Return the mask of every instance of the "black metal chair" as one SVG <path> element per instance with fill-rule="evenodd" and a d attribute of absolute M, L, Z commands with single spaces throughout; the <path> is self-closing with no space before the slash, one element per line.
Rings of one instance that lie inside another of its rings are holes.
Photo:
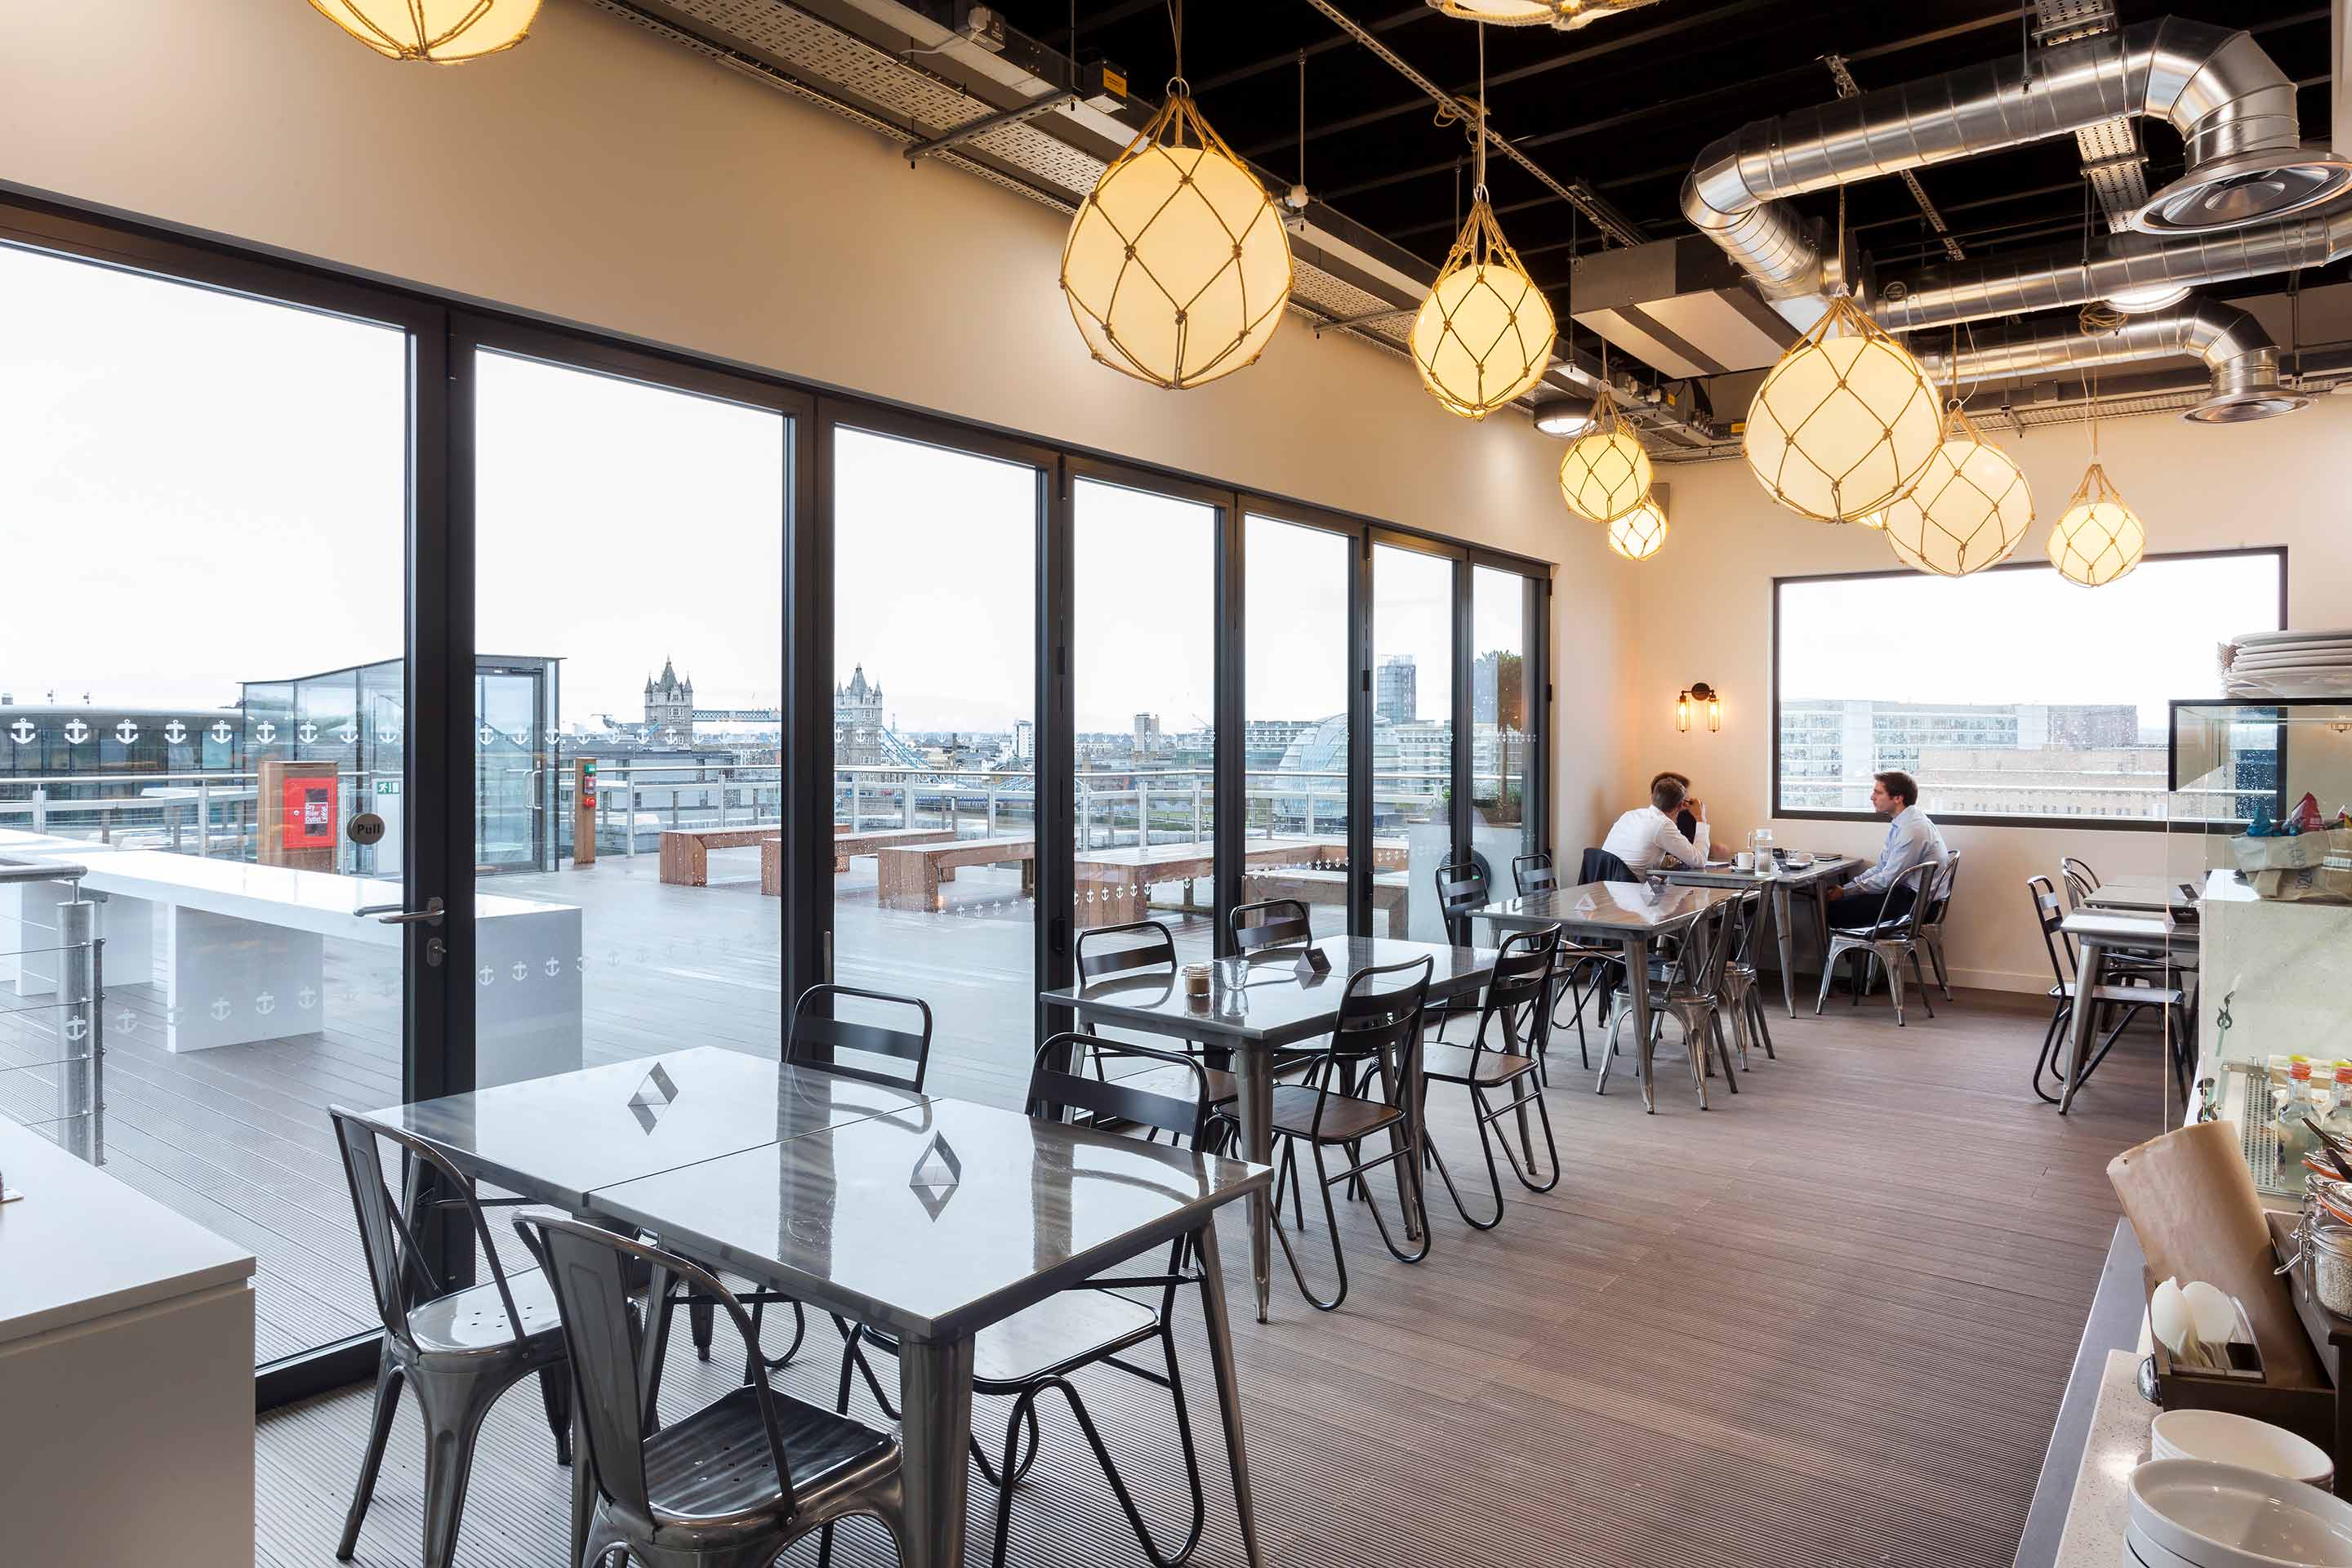
<path fill-rule="evenodd" d="M 1621 956 L 1613 950 L 1579 944 L 1562 938 L 1555 955 L 1552 996 L 1550 1006 L 1552 1027 L 1561 1027 L 1556 1009 L 1563 999 L 1572 1002 L 1571 1018 L 1579 1038 L 1580 1065 L 1590 1071 L 1589 1046 L 1584 1017 L 1585 1008 Z M 1511 861 L 1515 889 L 1521 898 L 1557 890 L 1559 886 L 1551 856 L 1539 852 L 1517 856 Z M 1541 1075 L 1548 1085 L 1548 1062 Z"/>
<path fill-rule="evenodd" d="M 1385 1246 L 1401 1262 L 1418 1263 L 1429 1254 L 1429 1228 L 1419 1172 L 1420 1121 L 1418 1098 L 1410 1089 L 1421 1043 L 1433 960 L 1427 956 L 1402 963 L 1360 970 L 1349 979 L 1322 1063 L 1305 1084 L 1275 1087 L 1271 1127 L 1281 1144 L 1273 1211 L 1274 1229 L 1304 1297 L 1319 1310 L 1336 1310 L 1346 1298 L 1349 1279 L 1330 1188 L 1340 1183 L 1360 1183 Z M 1283 1185 L 1289 1186 L 1298 1229 L 1306 1227 L 1297 1154 L 1303 1142 L 1315 1163 L 1338 1273 L 1338 1291 L 1327 1300 L 1310 1289 L 1279 1213 Z M 1393 1164 L 1411 1236 L 1419 1237 L 1418 1251 L 1400 1248 L 1362 1177 L 1383 1164 Z M 1390 1152 L 1366 1159 L 1359 1152 L 1363 1142 L 1385 1132 Z M 1326 1150 L 1346 1147 L 1349 1163 L 1336 1173 L 1328 1167 Z M 1334 1080 L 1353 1074 L 1361 1079 L 1361 1094 L 1336 1089 Z"/>
<path fill-rule="evenodd" d="M 757 1328 L 742 1303 L 715 1275 L 675 1253 L 569 1218 L 519 1214 L 513 1222 L 551 1282 L 561 1316 L 593 1483 L 582 1568 L 632 1563 L 668 1568 L 745 1568 L 768 1564 L 793 1542 L 846 1516 L 866 1514 L 881 1521 L 904 1557 L 900 1443 L 894 1436 L 771 1389 L 763 1367 L 751 1367 L 746 1383 L 704 1408 L 653 1431 L 640 1399 L 650 1348 L 630 1299 L 630 1275 L 641 1266 L 665 1272 L 727 1312 L 738 1330 L 756 1345 Z"/>
<path fill-rule="evenodd" d="M 453 1560 L 480 1424 L 499 1397 L 523 1378 L 538 1373 L 559 1464 L 570 1463 L 571 1386 L 562 1365 L 565 1352 L 554 1299 L 542 1275 L 507 1276 L 483 1215 L 484 1201 L 470 1180 L 439 1149 L 416 1137 L 332 1105 L 329 1110 L 353 1203 L 362 1246 L 383 1331 L 369 1439 L 336 1556 L 345 1562 L 353 1556 L 404 1386 L 415 1388 L 425 1434 L 423 1561 L 426 1568 L 446 1568 Z M 423 1254 L 423 1232 L 427 1216 L 436 1212 L 465 1213 L 490 1279 L 467 1288 L 444 1285 Z M 399 1201 L 386 1181 L 379 1139 L 400 1148 L 404 1172 Z"/>
<path fill-rule="evenodd" d="M 819 984 L 805 990 L 795 1002 L 782 1056 L 784 1064 L 920 1094 L 926 1075 L 934 1019 L 928 1003 L 916 997 L 831 984 Z M 761 1327 L 767 1304 L 792 1307 L 794 1331 L 789 1346 L 777 1357 L 766 1358 L 757 1337 L 746 1342 L 746 1357 L 759 1357 L 772 1370 L 788 1365 L 804 1342 L 806 1323 L 803 1306 L 786 1295 L 765 1289 L 749 1289 L 737 1298 L 750 1304 L 754 1329 Z M 911 1030 L 835 1017 L 832 1008 L 840 999 L 853 999 L 912 1012 L 919 1026 Z M 715 1319 L 714 1303 L 683 1286 L 698 1359 L 709 1359 Z M 900 1072 L 843 1059 L 842 1052 L 909 1065 Z M 674 1311 L 678 1297 L 666 1297 L 661 1309 L 666 1318 Z"/>
<path fill-rule="evenodd" d="M 1118 976 L 1162 976 L 1171 987 L 1178 983 L 1179 963 L 1172 936 L 1164 922 L 1148 920 L 1120 925 L 1086 929 L 1077 935 L 1075 950 L 1076 976 L 1080 984 Z M 1163 1066 L 1137 1068 L 1137 1059 L 1165 1061 L 1165 1048 L 1138 1047 L 1121 1039 L 1102 1035 L 1091 1020 L 1078 1025 L 1077 1034 L 1086 1047 L 1088 1062 L 1098 1080 L 1122 1079 L 1139 1089 L 1182 1096 L 1190 1088 Z M 1181 1049 L 1202 1064 L 1212 1106 L 1227 1106 L 1237 1100 L 1240 1088 L 1230 1070 L 1230 1053 L 1187 1040 Z"/>
<path fill-rule="evenodd" d="M 2097 874 L 2085 863 L 2075 857 L 2062 857 L 2060 864 L 2062 876 L 2078 879 L 2087 890 L 2095 891 L 2103 885 Z"/>
<path fill-rule="evenodd" d="M 1035 1406 L 1050 1389 L 1066 1401 L 1149 1561 L 1158 1568 L 1173 1568 L 1188 1559 L 1202 1539 L 1205 1520 L 1204 1494 L 1174 1335 L 1179 1292 L 1188 1287 L 1209 1289 L 1196 1256 L 1198 1234 L 1177 1238 L 1163 1274 L 1121 1277 L 1075 1287 L 979 1333 L 974 1349 L 974 1393 L 1013 1397 L 999 1465 L 975 1437 L 971 1454 L 984 1476 L 998 1490 L 993 1562 L 1000 1568 L 1006 1562 L 1014 1492 L 1034 1462 L 1039 1439 Z M 1192 1092 L 1175 1095 L 1062 1070 L 1056 1064 L 1080 1037 L 1063 1034 L 1045 1041 L 1034 1058 L 1026 1103 L 1029 1115 L 1126 1133 L 1144 1130 L 1197 1148 L 1214 1137 L 1206 1073 L 1196 1059 L 1180 1053 L 1139 1047 L 1131 1054 L 1160 1058 L 1157 1081 L 1188 1082 Z M 1072 1377 L 1094 1365 L 1114 1368 L 1169 1391 L 1174 1405 L 1175 1430 L 1191 1495 L 1191 1516 L 1181 1543 L 1171 1552 L 1156 1540 Z M 898 1417 L 866 1352 L 897 1354 L 897 1342 L 886 1333 L 841 1322 L 846 1346 L 837 1396 L 846 1410 L 854 1367 L 884 1413 Z M 1164 1372 L 1125 1358 L 1129 1352 L 1157 1342 Z M 1157 1305 L 1124 1293 L 1132 1289 L 1157 1292 Z M 1236 1460 L 1235 1490 L 1240 1497 L 1243 1484 Z M 1235 1396 L 1220 1383 L 1220 1400 Z"/>
<path fill-rule="evenodd" d="M 1604 848 L 1588 847 L 1582 853 L 1579 876 L 1580 884 L 1601 882 L 1636 883 L 1643 880 L 1619 857 Z"/>
<path fill-rule="evenodd" d="M 2054 979 L 2049 994 L 2054 1008 L 2039 1051 L 2032 1079 L 2034 1093 L 2048 1103 L 2060 1103 L 2062 1096 L 2042 1089 L 2042 1076 L 2048 1070 L 2063 1090 L 2056 1058 L 2070 1031 L 2074 1008 L 2084 1004 L 2078 983 L 2079 961 L 2072 938 L 2063 930 L 2066 912 L 2050 879 L 2034 875 L 2026 881 Z M 2101 984 L 2087 1001 L 2092 1007 L 2122 1010 L 2081 1072 L 2078 1081 L 2086 1083 L 2125 1029 L 2144 1008 L 2165 1007 L 2175 1020 L 2173 1067 L 2176 1081 L 2185 1100 L 2193 1026 L 2188 1014 L 2184 991 L 2175 988 Z"/>
<path fill-rule="evenodd" d="M 1446 941 L 1456 948 L 1475 946 L 1470 913 L 1489 902 L 1490 889 L 1486 868 L 1474 858 L 1448 860 L 1435 868 L 1434 877 L 1439 910 Z M 1475 1016 L 1478 1002 L 1475 994 L 1464 994 L 1441 999 L 1435 1004 L 1436 1027 L 1441 1036 L 1446 1025 L 1457 1017 Z"/>
<path fill-rule="evenodd" d="M 1897 875 L 1888 889 L 1879 916 L 1866 926 L 1831 926 L 1829 947 L 1823 958 L 1822 984 L 1816 1005 L 1816 1016 L 1822 1013 L 1839 960 L 1851 957 L 1854 962 L 1853 1006 L 1873 987 L 1874 972 L 1883 967 L 1887 976 L 1891 1001 L 1898 1027 L 1906 1025 L 1902 963 L 1907 960 L 1918 980 L 1921 1000 L 1931 1018 L 1936 1016 L 1920 958 L 1919 927 L 1927 913 L 1941 868 L 1934 860 L 1924 860 Z"/>
<path fill-rule="evenodd" d="M 1426 1160 L 1436 1167 L 1459 1214 L 1474 1229 L 1491 1230 L 1500 1223 L 1505 1206 L 1490 1125 L 1504 1115 L 1516 1115 L 1523 1159 L 1504 1137 L 1504 1152 L 1521 1184 L 1536 1194 L 1558 1187 L 1561 1166 L 1540 1083 L 1540 1065 L 1550 1023 L 1549 994 L 1561 933 L 1557 926 L 1513 933 L 1502 946 L 1487 985 L 1473 1037 L 1465 1047 L 1438 1039 L 1425 1042 L 1421 1058 L 1423 1085 L 1433 1082 L 1457 1084 L 1467 1089 L 1496 1205 L 1492 1216 L 1482 1220 L 1470 1215 L 1422 1117 Z M 1539 1182 L 1528 1113 L 1531 1107 L 1541 1122 L 1547 1146 L 1550 1176 Z M 1499 1104 L 1489 1102 L 1489 1091 L 1508 1089 L 1510 1099 Z"/>
<path fill-rule="evenodd" d="M 1228 930 L 1235 954 L 1244 957 L 1271 953 L 1285 949 L 1307 947 L 1316 941 L 1307 904 L 1296 898 L 1279 898 L 1237 905 L 1228 912 Z M 1314 1066 L 1324 1058 L 1320 1047 L 1279 1050 L 1273 1054 L 1272 1072 L 1279 1078 Z M 1238 1142 L 1238 1122 L 1232 1123 L 1232 1141 Z M 1218 1087 L 1213 1077 L 1211 1082 L 1213 1095 Z"/>

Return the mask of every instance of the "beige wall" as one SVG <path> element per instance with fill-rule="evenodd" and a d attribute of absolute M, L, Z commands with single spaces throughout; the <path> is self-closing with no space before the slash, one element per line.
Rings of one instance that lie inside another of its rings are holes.
<path fill-rule="evenodd" d="M 1670 542 L 1639 584 L 1633 754 L 1619 792 L 1630 798 L 1661 767 L 1690 773 L 1716 819 L 1738 835 L 1769 818 L 1772 577 L 1883 568 L 1893 563 L 1883 539 L 1867 530 L 1817 524 L 1772 505 L 1741 461 L 1665 468 L 1673 486 Z M 2328 398 L 2294 416 L 2237 426 L 2199 426 L 2165 415 L 2106 424 L 2100 437 L 2106 468 L 2147 523 L 2153 551 L 2281 544 L 2289 546 L 2290 624 L 2325 627 L 2352 623 L 2352 552 L 2345 547 L 2346 491 L 2352 483 L 2352 400 Z M 1949 937 L 1957 983 L 2041 992 L 2049 974 L 2021 885 L 2028 875 L 2054 875 L 2061 855 L 2077 854 L 2105 877 L 2167 872 L 2162 832 L 1959 827 L 1946 830 L 1949 844 L 1967 852 L 1962 896 L 1956 900 Z M 2088 431 L 2076 426 L 2000 439 L 2027 473 L 2040 517 L 2018 559 L 2041 560 L 2050 521 L 2062 510 L 2088 458 Z M 1885 830 L 1861 822 L 1772 821 L 1780 843 L 1874 855 Z M 1717 682 L 1727 692 L 1723 731 L 1677 733 L 1671 716 L 1675 691 L 1694 679 Z M 2030 637 L 2032 627 L 1950 626 L 1953 637 Z"/>
<path fill-rule="evenodd" d="M 1163 394 L 1087 359 L 1055 285 L 1065 216 L 950 167 L 908 168 L 882 139 L 572 0 L 551 0 L 525 47 L 458 68 L 400 66 L 375 58 L 294 0 L 108 0 L 104 5 L 9 6 L 0 62 L 0 180 L 512 306 L 1508 549 L 1562 564 L 1556 644 L 1577 679 L 1561 687 L 1563 729 L 1555 775 L 1565 842 L 1578 838 L 1623 764 L 1619 688 L 1633 571 L 1563 513 L 1552 479 L 1559 448 L 1513 415 L 1475 426 L 1439 410 L 1403 360 L 1287 319 L 1258 364 L 1202 390 Z"/>

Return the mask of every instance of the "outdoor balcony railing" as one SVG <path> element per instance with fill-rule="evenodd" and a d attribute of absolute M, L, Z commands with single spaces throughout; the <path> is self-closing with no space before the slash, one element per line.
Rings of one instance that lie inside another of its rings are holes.
<path fill-rule="evenodd" d="M 66 1151 L 95 1165 L 103 1162 L 104 943 L 97 932 L 96 904 L 82 898 L 80 883 L 88 869 L 79 863 L 0 860 L 0 971 L 16 980 L 16 993 L 0 1010 L 0 1110 L 25 1125 L 43 1129 Z"/>

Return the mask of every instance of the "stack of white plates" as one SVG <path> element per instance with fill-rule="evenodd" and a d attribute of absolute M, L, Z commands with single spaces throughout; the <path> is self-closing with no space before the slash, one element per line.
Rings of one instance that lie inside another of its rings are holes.
<path fill-rule="evenodd" d="M 2151 1428 L 2151 1457 L 2157 1459 L 2178 1458 L 2201 1459 L 2246 1468 L 2325 1489 L 2333 1479 L 2333 1467 L 2326 1451 L 2297 1435 L 2268 1423 L 2224 1412 L 2198 1409 L 2176 1409 L 2158 1415 Z"/>
<path fill-rule="evenodd" d="M 2130 1479 L 2127 1528 L 2120 1568 L 2352 1568 L 2352 1507 L 2316 1488 L 2253 1469 L 2198 1459 L 2161 1458 L 2137 1467 Z"/>
<path fill-rule="evenodd" d="M 2289 630 L 2240 635 L 2218 650 L 2226 695 L 2237 699 L 2352 696 L 2352 629 L 2313 631 Z"/>

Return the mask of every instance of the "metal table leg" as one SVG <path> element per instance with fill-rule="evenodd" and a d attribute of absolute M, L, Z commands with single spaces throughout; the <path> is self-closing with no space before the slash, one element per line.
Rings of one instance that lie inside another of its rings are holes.
<path fill-rule="evenodd" d="M 898 1355 L 901 1401 L 903 1531 L 900 1546 L 904 1568 L 962 1568 L 968 1500 L 968 1455 L 971 1440 L 973 1339 L 967 1337 L 934 1342 L 902 1341 Z"/>
<path fill-rule="evenodd" d="M 1785 1005 L 1791 1020 L 1797 1016 L 1794 989 L 1794 952 L 1792 932 L 1793 897 L 1785 881 L 1776 881 L 1770 889 L 1770 905 L 1775 931 Z"/>
<path fill-rule="evenodd" d="M 1236 1051 L 1233 1061 L 1239 1090 L 1236 1105 L 1245 1160 L 1257 1164 L 1272 1163 L 1273 1047 L 1254 1041 Z M 1271 1199 L 1267 1190 L 1251 1192 L 1246 1200 L 1250 1232 L 1250 1247 L 1257 1321 L 1267 1322 L 1270 1298 Z"/>
<path fill-rule="evenodd" d="M 1260 1557 L 1255 1523 L 1254 1500 L 1247 1472 L 1236 1374 L 1217 1237 L 1213 1221 L 1203 1226 L 1197 1240 L 1202 1268 L 1204 1312 L 1245 1558 L 1251 1568 L 1259 1568 Z"/>
<path fill-rule="evenodd" d="M 1645 1110 L 1654 1115 L 1655 1102 L 1651 1042 L 1652 1013 L 1647 989 L 1649 968 L 1649 938 L 1645 935 L 1630 935 L 1620 939 L 1627 968 L 1627 990 Z"/>
<path fill-rule="evenodd" d="M 2098 1005 L 2092 1000 L 2103 982 L 2105 950 L 2102 943 L 2086 938 L 2080 942 L 2080 958 L 2077 967 L 2075 1001 L 2070 1014 L 2064 1081 L 2059 1114 L 2066 1114 L 2080 1083 L 2081 1068 L 2087 1057 L 2088 1039 L 2095 1026 Z"/>

